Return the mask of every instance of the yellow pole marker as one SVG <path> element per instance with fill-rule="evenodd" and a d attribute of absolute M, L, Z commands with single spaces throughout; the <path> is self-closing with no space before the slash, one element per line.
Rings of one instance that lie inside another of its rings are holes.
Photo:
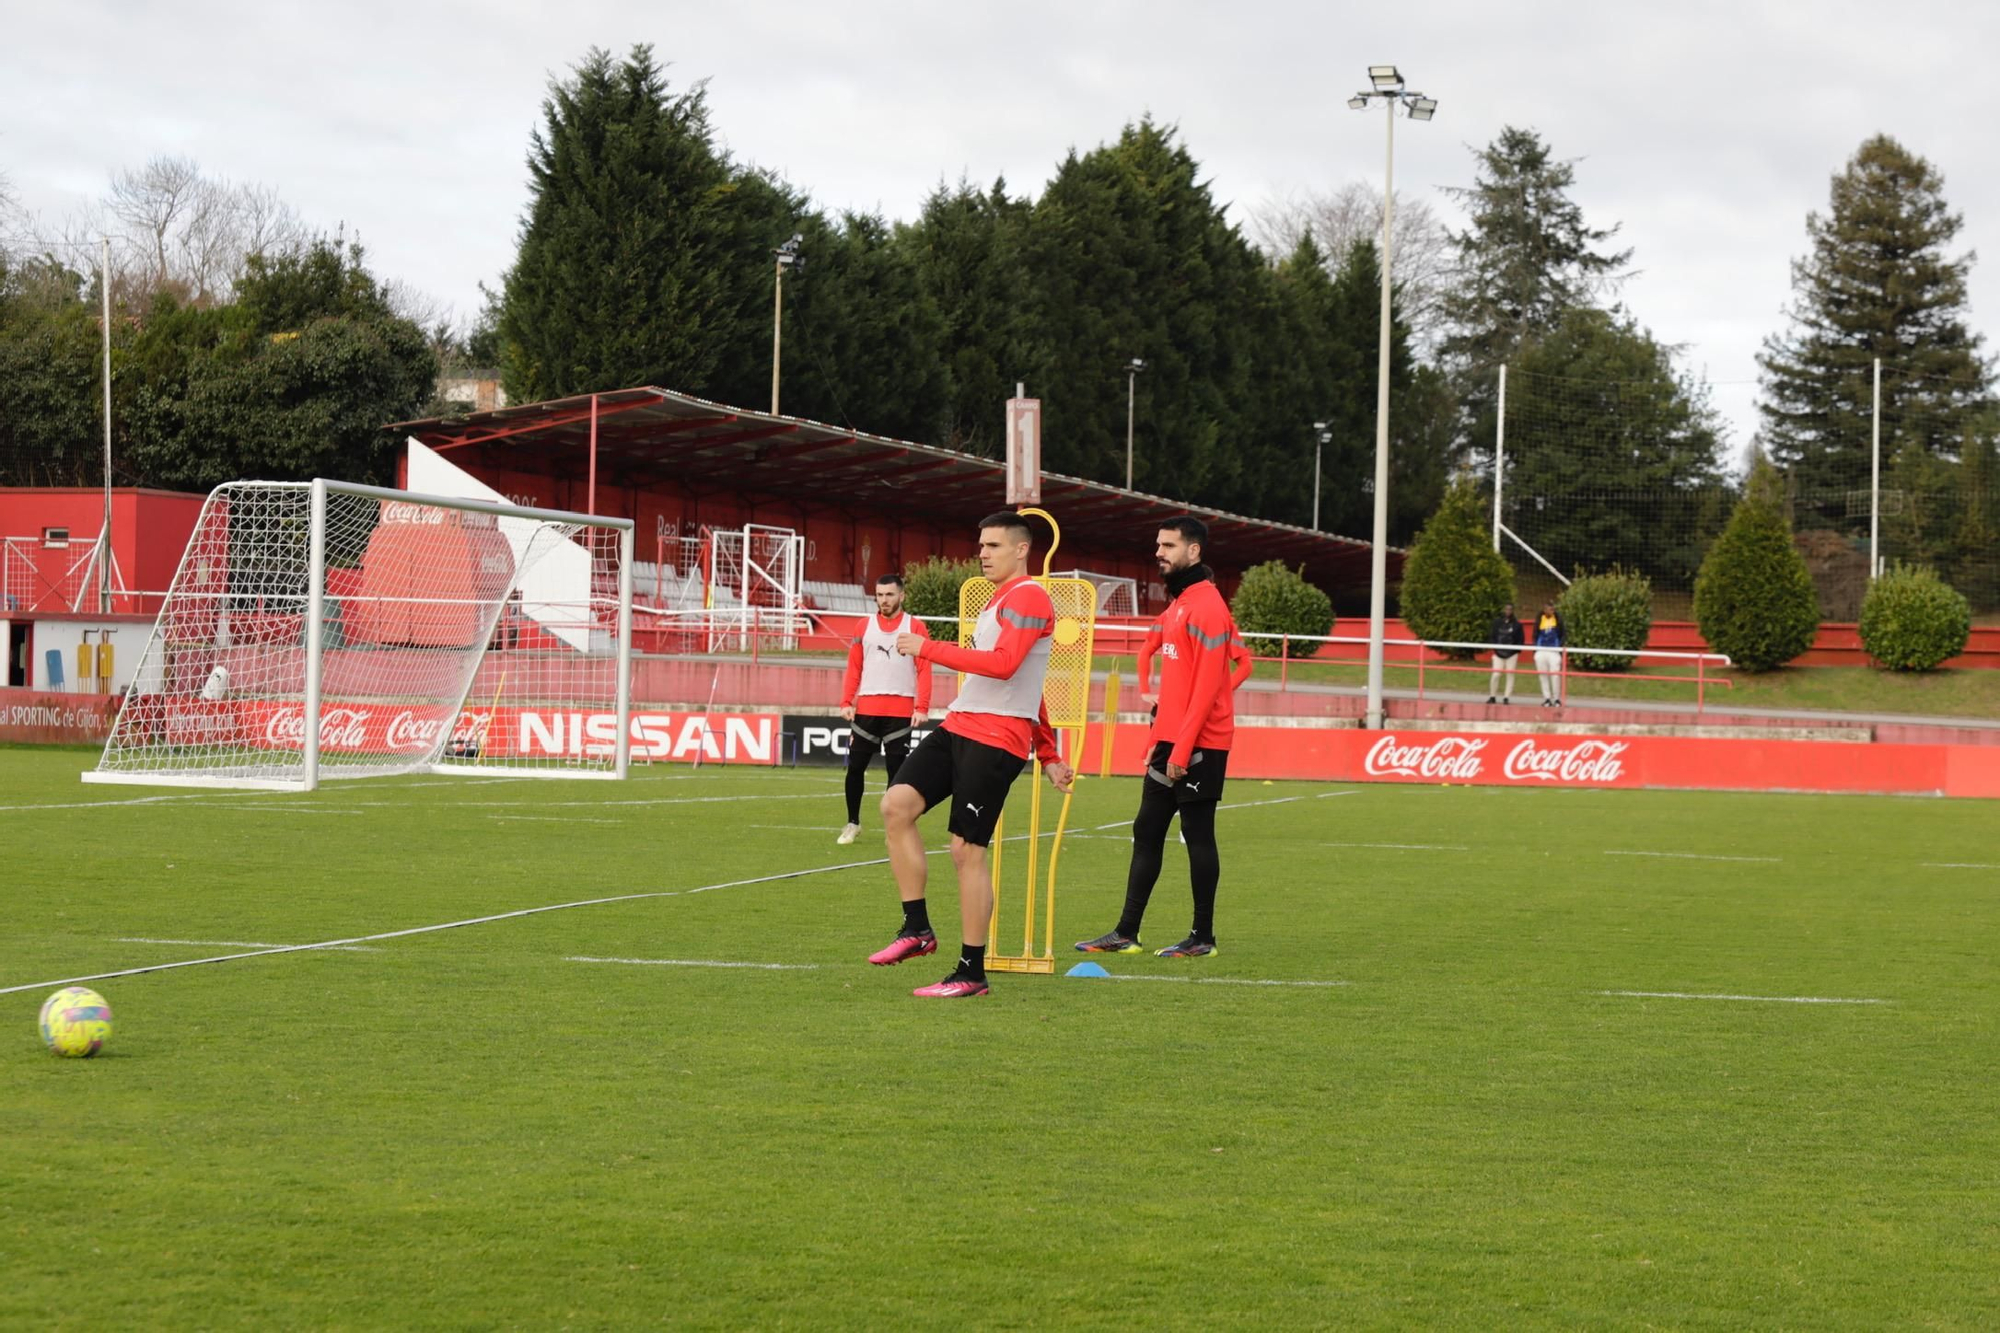
<path fill-rule="evenodd" d="M 1089 713 L 1097 591 L 1088 580 L 1052 576 L 1053 558 L 1062 538 L 1059 525 L 1048 511 L 1025 507 L 1017 512 L 1046 521 L 1052 534 L 1038 581 L 1049 594 L 1055 614 L 1042 699 L 1050 727 L 1069 736 L 1063 757 L 1070 762 L 1082 758 Z M 1069 797 L 1064 799 L 1046 880 L 1040 873 L 1041 791 L 1042 768 L 1031 760 L 1029 767 L 1034 790 L 1030 798 L 1028 847 L 1023 908 L 1025 941 L 1019 957 L 999 953 L 1002 887 L 1001 827 L 997 827 L 990 855 L 995 889 L 987 967 L 992 971 L 1054 973 L 1054 871 L 1069 808 Z M 959 643 L 964 646 L 973 643 L 978 620 L 996 591 L 991 581 L 979 576 L 961 586 L 959 601 Z M 1038 933 L 1043 941 L 1038 953 L 1035 942 Z"/>
<path fill-rule="evenodd" d="M 1101 779 L 1108 779 L 1111 773 L 1114 740 L 1118 717 L 1121 682 L 1119 673 L 1114 670 L 1106 679 L 1101 738 L 1101 753 L 1099 775 Z"/>
<path fill-rule="evenodd" d="M 1030 833 L 1028 837 L 1024 901 L 1024 933 L 1023 956 L 1032 956 L 1035 929 L 1039 834 L 1041 825 L 1042 790 L 1040 780 L 1042 770 L 1039 762 L 1031 762 Z"/>
<path fill-rule="evenodd" d="M 996 822 L 990 846 L 991 875 L 993 890 L 993 908 L 989 921 L 988 943 L 990 952 L 996 940 L 999 925 L 1002 890 L 1001 859 L 1004 836 L 1004 812 Z"/>

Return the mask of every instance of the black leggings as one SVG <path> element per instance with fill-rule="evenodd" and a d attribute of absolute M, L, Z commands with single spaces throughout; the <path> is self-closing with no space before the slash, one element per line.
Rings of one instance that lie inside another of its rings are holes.
<path fill-rule="evenodd" d="M 1193 935 L 1212 940 L 1214 907 L 1221 865 L 1215 835 L 1216 801 L 1178 802 L 1175 789 L 1149 776 L 1143 779 L 1142 800 L 1133 825 L 1133 844 L 1124 910 L 1116 932 L 1136 940 L 1149 900 L 1162 868 L 1165 841 L 1175 815 L 1179 814 L 1182 834 L 1187 846 L 1193 898 Z"/>
<path fill-rule="evenodd" d="M 884 755 L 889 785 L 893 785 L 898 771 L 910 751 L 912 735 L 908 719 L 874 718 L 857 718 L 855 723 L 867 725 L 874 734 L 903 733 L 881 743 L 851 727 L 845 786 L 848 824 L 860 824 L 860 801 L 864 792 L 867 771 L 878 752 Z"/>

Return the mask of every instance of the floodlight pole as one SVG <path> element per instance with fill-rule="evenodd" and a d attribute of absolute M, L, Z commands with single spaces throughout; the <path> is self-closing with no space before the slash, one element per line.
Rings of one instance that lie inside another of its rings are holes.
<path fill-rule="evenodd" d="M 1144 369 L 1144 359 L 1134 357 L 1130 360 L 1125 368 L 1128 375 L 1128 413 L 1125 486 L 1128 491 L 1134 488 L 1134 438 L 1136 375 Z"/>
<path fill-rule="evenodd" d="M 1330 440 L 1331 433 L 1328 421 L 1313 422 L 1316 434 L 1313 501 L 1311 527 L 1316 531 L 1320 531 L 1320 516 L 1322 465 L 1323 446 Z"/>
<path fill-rule="evenodd" d="M 780 383 L 783 274 L 788 267 L 803 267 L 804 259 L 799 250 L 804 236 L 796 231 L 787 242 L 773 249 L 774 263 L 774 313 L 771 404 L 770 413 L 774 417 L 780 414 Z"/>
<path fill-rule="evenodd" d="M 1436 101 L 1409 91 L 1394 66 L 1374 66 L 1370 68 L 1371 89 L 1349 100 L 1349 107 L 1363 110 L 1369 100 L 1378 98 L 1385 103 L 1386 124 L 1378 362 L 1377 418 L 1367 683 L 1364 726 L 1378 730 L 1383 724 L 1384 631 L 1386 604 L 1386 554 L 1389 468 L 1388 457 L 1392 305 L 1394 120 L 1398 106 L 1407 105 L 1414 118 L 1428 120 L 1435 113 Z"/>
<path fill-rule="evenodd" d="M 1871 490 L 1869 564 L 1871 580 L 1879 577 L 1882 573 L 1879 552 L 1880 482 L 1881 362 L 1877 357 L 1873 363 L 1873 386 L 1871 432 Z"/>
<path fill-rule="evenodd" d="M 774 296 L 773 352 L 770 415 L 775 416 L 780 415 L 780 377 L 782 310 L 782 281 L 785 264 L 781 254 L 775 261 Z"/>

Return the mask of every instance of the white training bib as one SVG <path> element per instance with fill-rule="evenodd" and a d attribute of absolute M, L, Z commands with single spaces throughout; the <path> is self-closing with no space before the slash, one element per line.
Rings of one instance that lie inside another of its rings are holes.
<path fill-rule="evenodd" d="M 915 631 L 912 618 L 906 611 L 893 629 L 882 630 L 879 616 L 870 613 L 861 638 L 863 661 L 857 696 L 900 696 L 914 699 L 916 695 L 917 658 L 900 655 L 895 648 L 898 634 Z"/>
<path fill-rule="evenodd" d="M 1006 680 L 967 673 L 964 682 L 949 710 L 1033 719 L 1040 717 L 1046 673 L 1051 653 L 1050 619 L 1018 611 L 1010 604 L 1018 599 L 1011 595 L 991 603 L 976 622 L 973 647 L 978 650 L 990 650 L 998 644 L 1003 616 L 1009 625 L 1041 634 L 1014 675 Z M 1044 599 L 1041 604 L 1052 612 L 1053 608 Z"/>

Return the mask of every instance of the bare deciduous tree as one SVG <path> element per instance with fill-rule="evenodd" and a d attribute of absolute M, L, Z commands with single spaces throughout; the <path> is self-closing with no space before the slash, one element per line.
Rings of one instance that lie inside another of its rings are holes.
<path fill-rule="evenodd" d="M 1274 260 L 1288 254 L 1309 234 L 1325 256 L 1330 268 L 1337 268 L 1355 240 L 1379 240 L 1382 217 L 1381 190 L 1359 181 L 1328 191 L 1296 191 L 1280 199 L 1268 200 L 1250 211 L 1250 228 L 1254 241 Z M 1427 350 L 1441 333 L 1439 301 L 1450 280 L 1455 255 L 1445 226 L 1427 202 L 1398 194 L 1395 199 L 1393 277 L 1400 291 L 1400 307 L 1415 344 Z"/>
<path fill-rule="evenodd" d="M 192 304 L 205 305 L 224 300 L 252 255 L 287 253 L 304 244 L 311 235 L 299 217 L 270 187 L 205 177 L 193 160 L 163 156 L 115 176 L 103 209 L 113 223 L 127 281 L 145 295 L 167 291 Z"/>

